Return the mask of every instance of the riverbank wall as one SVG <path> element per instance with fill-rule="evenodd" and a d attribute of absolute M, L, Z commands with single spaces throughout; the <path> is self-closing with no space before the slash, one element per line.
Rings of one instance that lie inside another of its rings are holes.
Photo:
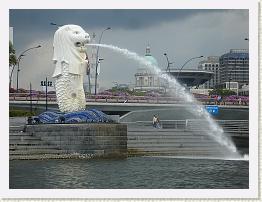
<path fill-rule="evenodd" d="M 34 159 L 57 158 L 127 158 L 127 127 L 125 124 L 89 123 L 87 124 L 50 124 L 30 125 L 26 125 L 18 127 L 11 127 L 9 136 L 10 138 L 9 142 L 10 150 L 9 152 L 10 156 L 10 160 L 21 159 Z"/>

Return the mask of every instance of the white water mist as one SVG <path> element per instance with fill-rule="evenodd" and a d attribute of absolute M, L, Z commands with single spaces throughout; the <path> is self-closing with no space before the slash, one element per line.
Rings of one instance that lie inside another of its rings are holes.
<path fill-rule="evenodd" d="M 112 45 L 100 44 L 88 44 L 88 46 L 97 46 L 110 49 L 123 55 L 130 59 L 132 59 L 136 61 L 142 65 L 149 68 L 155 72 L 159 77 L 167 81 L 172 90 L 173 88 L 175 95 L 183 99 L 188 106 L 187 109 L 193 114 L 205 120 L 206 123 L 204 132 L 221 145 L 226 147 L 230 151 L 228 151 L 227 155 L 240 156 L 237 151 L 236 147 L 230 138 L 225 135 L 223 130 L 213 119 L 210 115 L 205 109 L 202 104 L 197 101 L 190 93 L 186 91 L 186 88 L 181 85 L 176 79 L 172 77 L 167 74 L 163 74 L 160 68 L 154 65 L 143 57 L 134 52 L 132 52 L 127 49 L 123 49 Z"/>

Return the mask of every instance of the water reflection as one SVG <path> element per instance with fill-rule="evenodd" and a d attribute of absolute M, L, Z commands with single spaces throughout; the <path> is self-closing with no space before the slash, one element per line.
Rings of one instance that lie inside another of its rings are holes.
<path fill-rule="evenodd" d="M 62 189 L 70 188 L 71 189 L 131 189 L 135 188 L 144 189 L 150 189 L 157 188 L 164 189 L 173 188 L 171 189 L 183 188 L 187 189 L 202 188 L 212 189 L 213 188 L 248 188 L 248 161 L 229 161 L 214 159 L 188 159 L 166 158 L 154 158 L 139 157 L 135 158 L 129 158 L 126 160 L 58 160 L 36 161 L 10 161 L 10 188 L 49 189 L 57 188 Z"/>

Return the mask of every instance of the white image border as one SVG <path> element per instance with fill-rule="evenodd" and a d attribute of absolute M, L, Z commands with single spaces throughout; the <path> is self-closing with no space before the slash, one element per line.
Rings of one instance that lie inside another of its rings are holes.
<path fill-rule="evenodd" d="M 169 198 L 204 198 L 208 199 L 215 198 L 229 198 L 233 199 L 250 198 L 257 198 L 259 193 L 258 188 L 258 113 L 259 109 L 258 100 L 258 12 L 258 1 L 252 0 L 221 0 L 217 1 L 211 0 L 204 0 L 198 1 L 194 0 L 172 1 L 164 0 L 160 1 L 151 1 L 141 0 L 136 3 L 133 1 L 108 1 L 104 0 L 88 1 L 83 1 L 75 0 L 71 2 L 58 0 L 48 1 L 13 0 L 6 3 L 1 3 L 0 13 L 1 17 L 1 24 L 5 31 L 1 35 L 0 47 L 7 47 L 1 50 L 7 50 L 8 35 L 9 27 L 9 9 L 93 9 L 113 9 L 117 8 L 122 9 L 126 8 L 131 9 L 225 9 L 249 9 L 249 46 L 250 68 L 249 72 L 250 84 L 250 88 L 249 129 L 249 144 L 253 146 L 249 148 L 249 189 L 157 189 L 91 189 L 22 189 L 9 189 L 9 134 L 8 95 L 8 73 L 4 72 L 6 76 L 2 82 L 1 91 L 4 95 L 5 104 L 1 107 L 2 115 L 1 120 L 4 131 L 0 137 L 1 164 L 0 173 L 0 197 L 7 198 L 75 198 L 94 198 L 98 199 L 111 198 L 156 198 L 160 199 Z M 1 66 L 5 68 L 8 64 L 7 59 L 8 58 L 7 51 L 1 51 Z"/>

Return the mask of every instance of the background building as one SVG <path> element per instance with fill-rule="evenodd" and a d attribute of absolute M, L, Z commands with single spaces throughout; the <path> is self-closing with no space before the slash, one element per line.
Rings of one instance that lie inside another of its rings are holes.
<path fill-rule="evenodd" d="M 214 74 L 214 75 L 210 80 L 206 82 L 202 85 L 201 84 L 200 88 L 208 89 L 212 89 L 213 88 L 220 83 L 220 69 L 219 60 L 219 56 L 211 56 L 207 57 L 207 60 L 202 60 L 204 61 L 199 62 L 198 69 L 200 70 L 204 70 L 215 73 Z"/>
<path fill-rule="evenodd" d="M 213 77 L 214 73 L 210 71 L 190 68 L 191 69 L 182 69 L 184 70 L 179 69 L 175 68 L 177 69 L 170 69 L 167 73 L 168 74 L 175 78 L 180 84 L 189 88 L 196 87 L 198 88 L 203 84 L 208 81 Z M 166 74 L 166 72 L 167 71 L 162 71 L 163 74 Z"/>
<path fill-rule="evenodd" d="M 146 91 L 155 90 L 159 91 L 163 91 L 165 90 L 162 84 L 161 80 L 158 75 L 154 74 L 156 73 L 149 68 L 144 66 L 139 68 L 138 68 L 137 72 L 135 75 L 135 86 L 134 90 Z M 151 55 L 150 48 L 151 47 L 147 46 L 146 49 L 145 59 L 148 61 L 153 65 L 158 66 L 157 60 Z"/>
<path fill-rule="evenodd" d="M 231 49 L 230 52 L 223 55 L 219 58 L 220 68 L 220 83 L 231 82 L 238 82 L 239 89 L 240 87 L 241 89 L 243 85 L 248 85 L 249 83 L 249 54 L 247 49 Z"/>
<path fill-rule="evenodd" d="M 13 27 L 9 27 L 9 41 L 11 41 L 12 45 L 14 43 L 13 38 Z"/>

